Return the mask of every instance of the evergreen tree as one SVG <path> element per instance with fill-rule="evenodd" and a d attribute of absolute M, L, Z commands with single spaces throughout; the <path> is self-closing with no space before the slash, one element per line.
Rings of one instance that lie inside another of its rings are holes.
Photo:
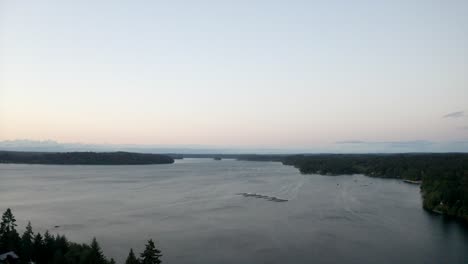
<path fill-rule="evenodd" d="M 139 262 L 135 255 L 132 248 L 131 250 L 130 248 L 130 251 L 125 263 L 126 264 L 138 264 Z"/>
<path fill-rule="evenodd" d="M 87 259 L 87 262 L 85 263 L 92 264 L 107 264 L 107 262 L 102 252 L 102 250 L 97 241 L 96 238 L 93 238 L 90 249 Z"/>
<path fill-rule="evenodd" d="M 53 258 L 51 263 L 54 264 L 68 264 L 62 251 L 58 249 L 54 251 Z"/>
<path fill-rule="evenodd" d="M 33 262 L 40 264 L 116 264 L 114 259 L 106 259 L 95 237 L 90 244 L 78 244 L 68 241 L 65 236 L 56 235 L 52 236 L 48 230 L 42 235 L 39 233 L 34 234 L 30 221 L 21 237 L 18 234 L 16 230 L 16 220 L 9 208 L 2 216 L 0 226 L 0 253 L 11 251 L 15 251 L 20 258 L 19 264 L 25 264 Z M 136 256 L 131 248 L 125 264 L 160 264 L 162 255 L 160 250 L 156 248 L 153 241 L 149 240 L 144 251 L 141 255 L 142 259 L 141 262 Z"/>
<path fill-rule="evenodd" d="M 0 225 L 0 234 L 4 234 L 13 231 L 17 225 L 15 222 L 16 222 L 16 220 L 13 215 L 10 208 L 8 208 L 4 213 L 2 216 L 2 221 Z"/>
<path fill-rule="evenodd" d="M 33 252 L 33 248 L 34 234 L 32 230 L 32 227 L 30 222 L 29 221 L 26 227 L 26 229 L 21 238 L 21 248 L 20 253 L 22 262 L 26 263 L 32 260 Z"/>
<path fill-rule="evenodd" d="M 59 250 L 65 253 L 68 252 L 69 248 L 69 243 L 66 237 L 65 236 L 61 236 L 57 234 L 55 238 L 55 243 L 54 248 L 55 250 Z"/>
<path fill-rule="evenodd" d="M 155 247 L 155 245 L 151 238 L 146 245 L 143 253 L 141 253 L 141 263 L 144 264 L 160 264 L 162 261 L 160 259 L 162 256 L 161 251 Z"/>
<path fill-rule="evenodd" d="M 55 249 L 54 248 L 55 241 L 54 237 L 50 234 L 48 230 L 44 233 L 43 241 L 44 243 L 44 255 L 49 256 L 47 257 L 52 257 L 54 254 Z"/>
<path fill-rule="evenodd" d="M 65 255 L 66 263 L 69 264 L 88 264 L 87 260 L 91 250 L 89 245 L 83 244 L 69 243 L 67 252 Z"/>
<path fill-rule="evenodd" d="M 37 233 L 34 238 L 33 245 L 33 260 L 37 263 L 44 263 L 44 259 L 48 256 L 45 256 L 44 251 L 44 242 L 41 234 L 39 233 Z"/>
<path fill-rule="evenodd" d="M 2 216 L 2 221 L 0 224 L 0 252 L 14 251 L 19 252 L 21 244 L 21 240 L 19 235 L 15 227 L 17 226 L 16 221 L 9 207 Z"/>

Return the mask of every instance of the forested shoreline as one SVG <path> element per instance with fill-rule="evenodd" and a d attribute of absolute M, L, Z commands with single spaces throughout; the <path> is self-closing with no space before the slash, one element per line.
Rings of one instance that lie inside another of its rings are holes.
<path fill-rule="evenodd" d="M 336 175 L 351 174 L 363 174 L 371 177 L 392 178 L 415 181 L 421 181 L 421 190 L 424 208 L 431 211 L 451 216 L 460 217 L 468 222 L 468 154 L 464 153 L 409 153 L 407 154 L 321 154 L 299 155 L 245 155 L 240 154 L 234 155 L 230 154 L 228 158 L 236 158 L 240 160 L 259 161 L 276 161 L 296 167 L 304 174 Z M 150 164 L 169 164 L 174 162 L 173 158 L 166 155 L 119 152 L 98 153 L 92 152 L 51 153 L 43 152 L 22 152 L 0 151 L 0 163 L 54 164 L 73 165 L 77 164 L 96 165 L 127 165 Z M 225 158 L 222 154 L 214 157 Z M 203 157 L 211 156 L 204 153 Z"/>
<path fill-rule="evenodd" d="M 70 242 L 64 235 L 54 235 L 47 231 L 43 234 L 33 232 L 30 221 L 26 227 L 24 233 L 20 236 L 16 228 L 17 227 L 16 220 L 10 208 L 3 213 L 0 225 L 0 255 L 10 252 L 17 256 L 18 258 L 7 259 L 5 263 L 14 263 L 27 264 L 31 263 L 40 264 L 116 264 L 115 260 L 104 255 L 100 246 L 95 237 L 90 244 Z M 163 263 L 161 259 L 162 255 L 160 250 L 156 248 L 154 242 L 150 239 L 147 243 L 143 252 L 137 257 L 131 248 L 125 263 L 126 264 L 156 264 Z"/>
<path fill-rule="evenodd" d="M 393 178 L 416 181 L 421 181 L 421 192 L 423 200 L 423 207 L 427 210 L 447 215 L 461 218 L 468 222 L 468 154 L 454 153 L 432 154 L 330 154 L 308 155 L 298 155 L 285 157 L 280 161 L 285 165 L 290 165 L 299 169 L 301 173 L 308 174 L 332 175 L 355 174 L 363 174 L 372 177 Z"/>
<path fill-rule="evenodd" d="M 159 154 L 136 153 L 128 152 L 63 152 L 27 152 L 5 151 L 0 151 L 0 163 L 31 164 L 67 165 L 134 165 L 157 164 L 170 164 L 174 163 L 174 159 L 170 156 Z"/>

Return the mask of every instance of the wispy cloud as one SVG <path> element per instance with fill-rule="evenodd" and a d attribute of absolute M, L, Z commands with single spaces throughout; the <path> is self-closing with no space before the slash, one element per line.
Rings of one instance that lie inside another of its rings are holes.
<path fill-rule="evenodd" d="M 455 111 L 457 112 L 452 112 L 447 114 L 442 117 L 444 118 L 458 118 L 463 117 L 465 116 L 464 111 Z"/>
<path fill-rule="evenodd" d="M 463 127 L 458 127 L 459 130 L 468 130 L 468 126 L 461 126 Z"/>

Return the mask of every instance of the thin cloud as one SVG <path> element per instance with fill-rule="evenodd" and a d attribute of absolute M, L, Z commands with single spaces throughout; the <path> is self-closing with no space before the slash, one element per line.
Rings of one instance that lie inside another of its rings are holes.
<path fill-rule="evenodd" d="M 457 112 L 452 112 L 447 114 L 442 117 L 444 118 L 457 118 L 464 117 L 464 111 L 455 111 Z"/>
<path fill-rule="evenodd" d="M 458 127 L 459 130 L 468 130 L 468 126 L 461 126 L 463 127 Z"/>

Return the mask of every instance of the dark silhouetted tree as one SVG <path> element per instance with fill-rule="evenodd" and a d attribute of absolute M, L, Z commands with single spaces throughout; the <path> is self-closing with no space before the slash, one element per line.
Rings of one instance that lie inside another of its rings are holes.
<path fill-rule="evenodd" d="M 91 250 L 89 246 L 85 244 L 82 244 L 70 243 L 68 247 L 68 251 L 65 255 L 66 261 L 67 264 L 88 264 L 87 260 L 90 254 Z"/>
<path fill-rule="evenodd" d="M 37 233 L 34 238 L 33 245 L 33 260 L 37 263 L 43 263 L 47 256 L 45 256 L 44 251 L 44 242 L 41 234 L 39 233 Z"/>
<path fill-rule="evenodd" d="M 107 262 L 102 252 L 102 250 L 96 239 L 97 238 L 93 238 L 90 248 L 89 254 L 88 254 L 86 263 L 91 264 L 107 264 Z"/>
<path fill-rule="evenodd" d="M 20 252 L 21 241 L 20 237 L 16 229 L 17 223 L 16 225 L 16 220 L 13 215 L 9 207 L 2 216 L 2 221 L 0 224 L 0 252 L 4 252 L 11 251 Z"/>
<path fill-rule="evenodd" d="M 17 253 L 20 259 L 19 264 L 28 264 L 32 262 L 39 264 L 116 264 L 114 259 L 107 259 L 104 255 L 95 237 L 90 244 L 80 244 L 69 242 L 65 236 L 57 235 L 53 236 L 48 230 L 42 235 L 38 231 L 35 235 L 29 222 L 24 232 L 20 238 L 16 230 L 16 221 L 10 209 L 7 209 L 2 216 L 0 226 L 0 240 L 1 244 L 0 253 L 11 251 Z M 125 264 L 157 264 L 162 263 L 160 259 L 162 255 L 160 250 L 156 248 L 153 241 L 149 240 L 143 253 L 141 254 L 143 261 L 139 260 L 131 249 Z"/>
<path fill-rule="evenodd" d="M 68 264 L 64 255 L 63 251 L 62 251 L 58 249 L 54 251 L 53 258 L 51 263 L 54 264 Z"/>
<path fill-rule="evenodd" d="M 33 253 L 33 249 L 34 235 L 31 224 L 29 221 L 26 227 L 26 229 L 21 238 L 21 249 L 19 253 L 20 253 L 22 262 L 26 263 L 31 261 L 32 259 Z"/>
<path fill-rule="evenodd" d="M 126 264 L 138 264 L 139 262 L 135 255 L 132 248 L 131 250 L 130 248 L 130 251 L 125 263 Z"/>
<path fill-rule="evenodd" d="M 49 257 L 54 256 L 54 251 L 55 251 L 54 247 L 55 241 L 53 237 L 49 232 L 48 229 L 44 234 L 43 240 L 44 242 L 44 255 L 48 256 Z"/>
<path fill-rule="evenodd" d="M 143 253 L 141 253 L 141 263 L 144 264 L 160 264 L 162 261 L 160 259 L 162 256 L 161 251 L 155 247 L 155 245 L 151 238 L 146 245 Z"/>

